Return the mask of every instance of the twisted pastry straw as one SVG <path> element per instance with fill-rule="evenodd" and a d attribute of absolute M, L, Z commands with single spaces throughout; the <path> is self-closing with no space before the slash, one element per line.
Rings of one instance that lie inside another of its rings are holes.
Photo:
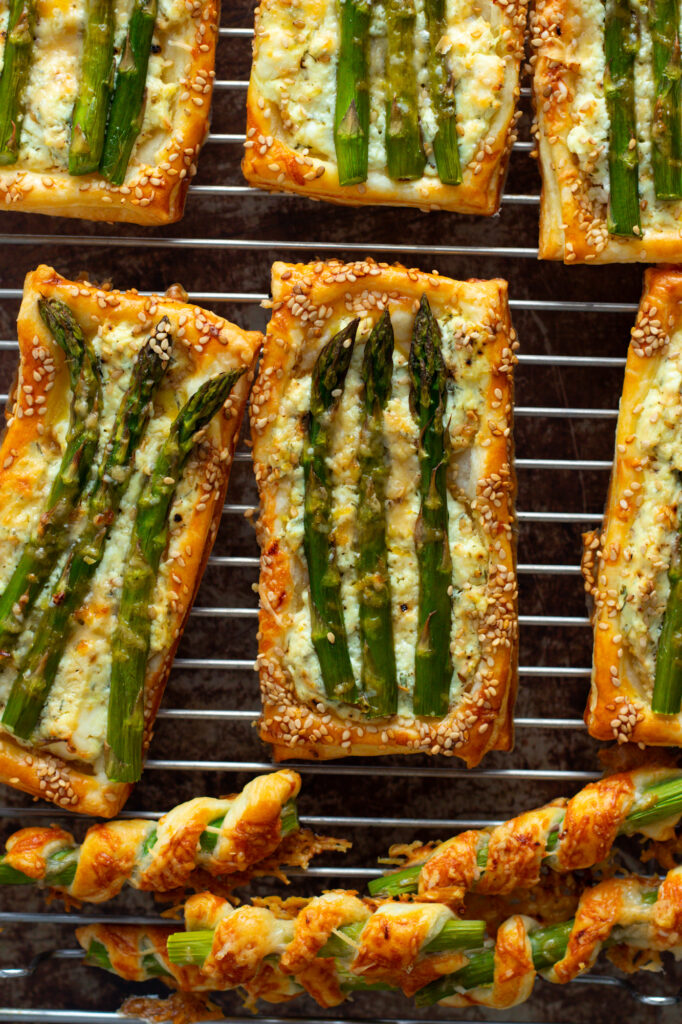
<path fill-rule="evenodd" d="M 407 867 L 371 881 L 368 888 L 373 896 L 393 896 L 416 891 L 420 898 L 439 900 L 459 905 L 469 890 L 484 895 L 507 894 L 518 888 L 529 889 L 537 885 L 543 865 L 563 874 L 595 866 L 607 857 L 617 836 L 639 832 L 657 838 L 668 838 L 682 815 L 682 769 L 657 766 L 647 766 L 612 775 L 587 785 L 569 800 L 560 798 L 542 807 L 522 814 L 495 828 L 466 831 L 441 844 L 407 848 Z M 405 854 L 406 847 L 393 846 L 390 855 Z"/>
<path fill-rule="evenodd" d="M 78 900 L 99 903 L 117 895 L 126 883 L 137 889 L 165 892 L 187 885 L 197 870 L 217 877 L 245 872 L 277 851 L 284 836 L 299 829 L 295 803 L 301 784 L 300 776 L 289 769 L 252 779 L 239 794 L 223 799 L 201 797 L 176 806 L 156 823 L 138 819 L 107 822 L 88 828 L 83 844 L 77 845 L 72 835 L 56 826 L 22 829 L 7 839 L 7 853 L 0 861 L 0 884 L 32 884 L 51 888 Z M 301 863 L 301 850 L 295 849 L 298 859 L 288 861 L 286 849 L 281 851 L 283 863 Z M 344 844 L 332 839 L 325 844 L 332 848 L 344 848 Z M 307 840 L 314 853 L 311 834 L 305 832 L 302 848 Z"/>
<path fill-rule="evenodd" d="M 484 1006 L 502 1010 L 527 1000 L 539 971 L 550 982 L 564 984 L 591 968 L 603 947 L 671 952 L 682 959 L 682 867 L 675 867 L 662 881 L 631 876 L 602 882 L 582 893 L 575 918 L 544 928 L 535 919 L 516 914 L 500 925 L 493 945 L 482 945 L 483 922 L 458 921 L 446 905 L 435 903 L 374 902 L 347 892 L 331 892 L 310 900 L 235 908 L 209 893 L 193 896 L 185 905 L 186 932 L 170 936 L 170 929 L 94 925 L 78 929 L 76 934 L 86 953 L 86 960 L 132 981 L 160 977 L 183 991 L 244 989 L 252 1001 L 258 998 L 277 1003 L 306 991 L 325 1009 L 340 1004 L 350 992 L 371 988 L 398 989 L 415 998 L 417 1005 Z"/>

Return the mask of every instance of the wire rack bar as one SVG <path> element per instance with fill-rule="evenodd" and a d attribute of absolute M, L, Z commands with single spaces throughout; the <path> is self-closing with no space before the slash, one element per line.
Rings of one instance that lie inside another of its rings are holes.
<path fill-rule="evenodd" d="M 475 778 L 497 780 L 555 781 L 564 783 L 592 781 L 601 777 L 601 773 L 593 771 L 543 768 L 539 769 L 512 768 L 504 769 L 459 767 L 454 765 L 419 767 L 416 772 L 420 777 L 441 779 L 445 778 L 465 780 Z M 241 772 L 250 773 L 262 773 L 277 770 L 277 766 L 267 761 L 215 761 L 160 759 L 151 759 L 146 762 L 147 770 Z M 322 763 L 292 760 L 286 764 L 301 774 L 315 775 L 368 776 L 368 765 L 331 762 Z M 408 765 L 388 765 L 373 763 L 371 767 L 372 777 L 409 778 L 416 770 Z"/>

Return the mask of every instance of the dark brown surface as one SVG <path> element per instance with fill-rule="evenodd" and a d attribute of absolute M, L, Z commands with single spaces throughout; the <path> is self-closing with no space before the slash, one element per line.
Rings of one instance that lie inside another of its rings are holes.
<path fill-rule="evenodd" d="M 641 287 L 641 267 L 571 268 L 536 261 L 537 205 L 506 203 L 499 217 L 487 220 L 406 210 L 347 209 L 266 194 L 210 195 L 191 192 L 184 221 L 170 229 L 146 231 L 10 214 L 1 214 L 0 289 L 20 289 L 24 273 L 40 262 L 52 263 L 66 276 L 86 269 L 91 279 L 110 279 L 118 286 L 160 290 L 179 280 L 192 292 L 267 293 L 271 260 L 293 257 L 290 242 L 310 243 L 300 258 L 329 255 L 329 242 L 347 245 L 346 254 L 395 259 L 381 251 L 382 244 L 410 246 L 400 261 L 456 277 L 507 277 L 513 300 L 556 300 L 637 303 Z M 340 775 L 334 765 L 304 776 L 302 815 L 440 819 L 503 818 L 577 787 L 577 782 L 467 777 L 457 761 L 417 759 L 390 761 L 402 770 L 399 777 L 378 776 L 371 762 L 360 775 Z M 431 1018 L 608 1024 L 620 1013 L 637 1024 L 679 1021 L 680 1008 L 658 1009 L 642 1005 L 620 988 L 581 983 L 562 989 L 539 982 L 529 1004 L 501 1014 L 473 1010 L 414 1013 L 405 999 L 361 996 L 335 1014 L 325 1014 L 303 999 L 282 1013 L 338 1019 Z M 624 357 L 633 313 L 585 313 L 514 309 L 513 315 L 524 353 Z M 0 1006 L 114 1011 L 132 988 L 80 963 L 44 963 L 30 980 L 0 982 Z M 269 757 L 249 722 L 160 719 L 150 755 L 155 759 L 266 762 Z M 623 370 L 521 364 L 517 376 L 517 405 L 616 409 Z M 610 459 L 615 419 L 516 417 L 518 458 Z M 482 768 L 597 771 L 597 746 L 580 726 L 566 729 L 519 727 L 514 754 L 489 756 Z M 608 473 L 601 471 L 519 469 L 519 510 L 599 513 L 603 506 Z M 164 708 L 257 709 L 257 680 L 252 672 L 174 669 L 167 689 Z M 249 779 L 248 773 L 149 769 L 129 802 L 129 810 L 163 810 L 195 795 L 231 792 Z M 522 677 L 516 716 L 523 718 L 581 719 L 587 687 L 586 677 Z M 256 652 L 255 619 L 192 619 L 178 657 L 253 658 Z M 590 662 L 590 632 L 584 627 L 522 627 L 521 665 L 587 667 Z M 525 574 L 520 579 L 521 614 L 585 616 L 584 592 L 576 574 Z M 521 523 L 519 561 L 578 566 L 581 523 Z M 44 921 L 38 924 L 10 923 L 0 935 L 0 967 L 25 965 L 36 952 L 75 945 L 70 925 Z M 351 855 L 325 864 L 373 865 L 391 842 L 446 834 L 413 827 L 334 827 L 355 841 Z M 254 571 L 208 566 L 197 604 L 255 608 Z M 242 185 L 238 144 L 207 144 L 196 184 Z M 240 515 L 226 515 L 214 551 L 216 555 L 257 555 L 252 528 Z M 243 133 L 243 91 L 225 90 L 216 94 L 212 125 L 217 133 Z M 250 39 L 222 38 L 217 78 L 247 79 Z M 527 152 L 514 153 L 506 193 L 538 195 L 539 175 Z M 158 913 L 150 897 L 127 891 L 111 904 L 81 911 L 90 917 Z M 245 327 L 264 328 L 267 314 L 254 302 L 206 302 Z M 45 900 L 26 890 L 0 893 L 0 910 L 8 915 L 45 910 Z M 254 504 L 255 490 L 249 464 L 235 464 L 227 502 Z M 223 15 L 223 25 L 250 26 L 252 0 L 230 0 Z M 18 303 L 0 294 L 0 338 L 13 339 Z M 527 255 L 418 252 L 423 247 L 523 248 Z M 679 986 L 679 980 L 634 976 L 636 991 L 675 994 Z M 15 352 L 0 352 L 0 388 L 5 391 L 14 369 Z M 307 890 L 363 881 L 331 874 L 305 883 Z M 0 799 L 7 808 L 32 808 L 28 798 L 6 789 Z M 20 815 L 3 823 L 0 838 L 33 819 Z M 228 1016 L 243 1013 L 238 997 L 223 998 Z M 419 778 L 419 767 L 445 769 L 441 777 Z M 250 240 L 261 243 L 245 251 L 226 240 Z M 158 244 L 169 237 L 183 240 L 179 248 Z M 65 817 L 48 808 L 43 821 Z M 141 245 L 121 245 L 121 238 L 141 239 Z M 221 244 L 198 245 L 193 239 L 217 240 Z M 163 987 L 150 984 L 142 990 L 161 993 Z"/>

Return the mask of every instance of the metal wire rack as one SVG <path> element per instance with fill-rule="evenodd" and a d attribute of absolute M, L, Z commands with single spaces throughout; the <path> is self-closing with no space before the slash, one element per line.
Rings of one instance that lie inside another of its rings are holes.
<path fill-rule="evenodd" d="M 579 573 L 580 531 L 598 525 L 605 496 L 628 334 L 642 283 L 637 267 L 569 268 L 536 262 L 539 179 L 529 155 L 529 89 L 522 89 L 522 140 L 515 144 L 501 215 L 490 220 L 413 211 L 339 209 L 295 197 L 265 194 L 245 186 L 239 172 L 245 90 L 248 76 L 253 0 L 230 0 L 221 27 L 213 123 L 184 220 L 169 231 L 39 219 L 4 212 L 0 228 L 0 401 L 6 398 L 16 358 L 15 321 L 23 274 L 40 262 L 50 262 L 67 275 L 86 269 L 91 278 L 157 291 L 180 279 L 195 301 L 214 307 L 244 326 L 263 328 L 271 260 L 367 254 L 461 277 L 504 277 L 509 280 L 513 317 L 523 346 L 517 373 L 516 440 L 517 445 L 521 659 L 516 748 L 512 754 L 491 756 L 469 773 L 453 759 L 397 758 L 296 765 L 305 779 L 301 807 L 304 824 L 353 839 L 351 855 L 318 863 L 305 873 L 292 872 L 298 891 L 343 885 L 362 888 L 390 843 L 492 824 L 598 776 L 598 745 L 588 738 L 582 720 L 590 663 L 590 634 Z M 258 692 L 252 669 L 255 655 L 257 547 L 246 517 L 256 502 L 248 448 L 242 445 L 235 462 L 222 527 L 171 676 L 146 771 L 123 816 L 154 817 L 191 795 L 229 793 L 272 762 L 251 728 L 258 714 Z M 159 914 L 144 895 L 126 891 L 110 905 L 67 913 L 48 906 L 35 893 L 0 892 L 0 1021 L 105 1024 L 121 1019 L 113 1012 L 132 988 L 80 964 L 71 929 L 83 921 L 156 922 Z M 505 1013 L 505 1022 L 611 1022 L 617 1003 L 638 1024 L 678 1020 L 678 982 L 594 974 L 561 991 L 540 982 L 530 1003 Z M 453 1017 L 446 1011 L 412 1016 L 406 1001 L 373 994 L 343 1007 L 343 1019 L 380 1024 L 432 1023 Z M 80 833 L 89 822 L 6 789 L 0 796 L 0 839 L 22 823 L 53 819 Z M 304 1001 L 260 1019 L 263 1024 L 320 1024 L 339 1019 Z M 230 1024 L 249 1021 L 236 999 L 223 1002 Z M 459 1018 L 504 1021 L 483 1009 L 459 1014 Z"/>

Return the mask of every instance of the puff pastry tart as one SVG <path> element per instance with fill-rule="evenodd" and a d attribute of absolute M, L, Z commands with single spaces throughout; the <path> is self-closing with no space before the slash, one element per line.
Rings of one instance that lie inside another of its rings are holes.
<path fill-rule="evenodd" d="M 109 817 L 118 811 L 138 775 L 173 657 L 219 525 L 232 458 L 261 336 L 240 330 L 220 318 L 177 299 L 104 290 L 87 283 L 67 281 L 47 266 L 27 276 L 18 323 L 20 362 L 0 454 L 0 779 L 70 809 Z"/>
<path fill-rule="evenodd" d="M 663 3 L 644 4 L 634 0 L 539 0 L 530 19 L 535 66 L 533 87 L 537 121 L 542 187 L 539 256 L 546 259 L 562 259 L 567 263 L 682 261 L 682 145 L 680 92 L 675 84 L 679 62 L 678 29 L 675 12 Z"/>
<path fill-rule="evenodd" d="M 277 1004 L 308 992 L 323 1008 L 339 1005 L 354 992 L 376 985 L 415 997 L 416 1006 L 444 1005 L 457 1007 L 480 1005 L 501 1010 L 524 1002 L 530 997 L 538 971 L 547 981 L 562 985 L 590 969 L 607 941 L 613 948 L 608 952 L 618 965 L 633 971 L 641 967 L 660 968 L 660 950 L 682 958 L 682 868 L 676 866 L 663 879 L 628 876 L 606 880 L 582 892 L 575 916 L 549 925 L 517 913 L 500 923 L 493 946 L 483 943 L 483 922 L 456 919 L 446 904 L 390 902 L 377 905 L 346 892 L 331 892 L 307 901 L 289 901 L 285 904 L 233 907 L 206 892 L 190 898 L 185 905 L 186 932 L 171 934 L 169 928 L 115 927 L 99 924 L 78 928 L 76 935 L 86 954 L 86 961 L 134 982 L 159 977 L 183 991 L 243 989 L 253 1003 L 258 998 Z"/>
<path fill-rule="evenodd" d="M 594 651 L 591 691 L 585 718 L 592 736 L 651 745 L 682 745 L 680 626 L 680 503 L 682 495 L 679 472 L 678 436 L 682 404 L 682 320 L 680 309 L 682 274 L 679 270 L 647 270 L 644 290 L 628 353 L 616 435 L 615 458 L 602 532 L 587 535 L 583 563 L 587 589 L 593 597 Z"/>
<path fill-rule="evenodd" d="M 247 103 L 247 136 L 243 172 L 250 182 L 265 189 L 290 191 L 349 205 L 384 204 L 492 215 L 498 209 L 514 131 L 526 13 L 526 0 L 478 4 L 470 0 L 456 5 L 440 0 L 292 0 L 262 0 L 256 11 L 254 54 Z"/>
<path fill-rule="evenodd" d="M 6 208 L 61 216 L 152 225 L 174 222 L 182 216 L 189 183 L 196 170 L 196 160 L 208 129 L 219 16 L 219 0 L 137 0 L 123 5 L 111 0 L 7 0 L 0 8 L 4 9 L 0 83 L 0 203 Z"/>
<path fill-rule="evenodd" d="M 512 743 L 512 709 L 516 687 L 517 625 L 513 507 L 515 480 L 512 463 L 512 376 L 517 344 L 509 316 L 506 281 L 458 281 L 367 260 L 345 265 L 339 262 L 274 266 L 272 315 L 251 407 L 254 462 L 261 503 L 258 531 L 261 549 L 259 666 L 263 704 L 261 736 L 274 745 L 277 758 L 429 752 L 460 756 L 472 766 L 490 749 L 509 749 Z"/>

